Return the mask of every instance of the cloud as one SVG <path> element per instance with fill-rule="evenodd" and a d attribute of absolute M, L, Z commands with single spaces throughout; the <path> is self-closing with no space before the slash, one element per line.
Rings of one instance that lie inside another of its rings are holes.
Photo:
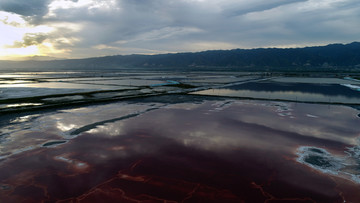
<path fill-rule="evenodd" d="M 356 0 L 244 0 L 118 0 L 79 0 L 75 1 L 67 0 L 1 0 L 0 5 L 1 10 L 20 14 L 31 25 L 42 25 L 54 28 L 51 32 L 33 32 L 24 36 L 22 40 L 10 44 L 19 47 L 44 43 L 52 43 L 53 49 L 65 50 L 68 55 L 59 57 L 82 57 L 104 55 L 142 53 L 153 53 L 199 51 L 203 49 L 220 49 L 266 47 L 307 46 L 341 42 L 345 43 L 360 40 L 360 2 Z M 2 23 L 11 24 L 12 21 L 2 18 Z"/>
<path fill-rule="evenodd" d="M 226 7 L 230 7 L 223 11 L 224 15 L 231 17 L 232 16 L 236 16 L 243 15 L 249 13 L 256 12 L 260 12 L 268 10 L 282 6 L 290 4 L 302 2 L 306 2 L 308 0 L 276 0 L 268 1 L 258 0 L 254 0 L 250 2 L 248 1 L 239 1 L 239 3 L 234 3 L 233 1 L 231 5 L 227 5 Z"/>
<path fill-rule="evenodd" d="M 29 46 L 41 44 L 43 42 L 47 39 L 47 35 L 42 33 L 26 33 L 23 38 L 23 41 L 15 41 L 13 45 L 9 45 L 5 47 L 10 48 L 18 48 L 27 47 Z"/>
<path fill-rule="evenodd" d="M 6 12 L 0 11 L 0 22 L 1 22 L 5 25 L 9 25 L 13 27 L 22 27 L 22 26 L 27 23 L 18 15 L 16 14 L 11 14 Z"/>
<path fill-rule="evenodd" d="M 18 14 L 25 16 L 41 16 L 46 14 L 48 10 L 48 4 L 52 1 L 50 0 L 1 0 L 0 5 L 0 10 L 1 10 Z"/>

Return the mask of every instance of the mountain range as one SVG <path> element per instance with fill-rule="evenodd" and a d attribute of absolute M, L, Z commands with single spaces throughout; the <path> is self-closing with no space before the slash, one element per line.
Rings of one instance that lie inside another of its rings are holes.
<path fill-rule="evenodd" d="M 125 69 L 171 70 L 240 70 L 249 71 L 254 70 L 258 71 L 271 70 L 343 70 L 360 71 L 360 42 L 355 42 L 348 44 L 332 44 L 324 46 L 297 48 L 268 48 L 246 49 L 220 50 L 207 51 L 191 53 L 184 53 L 149 55 L 120 55 L 79 59 L 50 60 L 44 61 L 35 60 L 19 61 L 0 61 L 0 70 L 38 71 L 45 70 L 102 70 Z"/>

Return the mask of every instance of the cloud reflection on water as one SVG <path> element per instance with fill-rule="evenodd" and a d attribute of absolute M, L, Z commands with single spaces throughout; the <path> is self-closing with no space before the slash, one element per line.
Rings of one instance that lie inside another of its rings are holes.
<path fill-rule="evenodd" d="M 359 121 L 350 115 L 356 115 L 356 111 L 351 108 L 340 106 L 334 106 L 329 109 L 328 105 L 302 104 L 275 102 L 245 101 L 243 102 L 235 101 L 223 101 L 221 102 L 206 102 L 203 104 L 193 104 L 188 108 L 184 105 L 170 105 L 164 108 L 138 118 L 136 123 L 125 121 L 120 121 L 100 126 L 87 132 L 91 134 L 119 135 L 132 133 L 142 129 L 152 129 L 157 136 L 164 136 L 178 141 L 185 144 L 200 147 L 206 149 L 217 148 L 225 149 L 249 146 L 259 148 L 269 148 L 278 146 L 281 143 L 290 143 L 295 144 L 301 140 L 311 141 L 311 139 L 320 140 L 336 143 L 350 145 L 355 144 L 354 137 L 359 136 L 359 131 L 356 127 Z M 318 115 L 318 118 L 308 117 L 309 113 Z M 288 116 L 284 117 L 284 111 Z"/>
<path fill-rule="evenodd" d="M 205 90 L 193 93 L 194 94 L 207 95 L 224 96 L 237 97 L 241 97 L 261 99 L 278 99 L 292 101 L 315 102 L 327 102 L 332 103 L 330 102 L 337 103 L 335 102 L 344 103 L 360 103 L 360 99 L 355 97 L 350 97 L 339 95 L 330 95 L 315 93 L 309 93 L 294 91 L 263 91 L 243 90 L 221 89 L 208 89 L 210 90 Z"/>
<path fill-rule="evenodd" d="M 325 174 L 315 173 L 306 166 L 296 162 L 298 146 L 312 146 L 326 149 L 329 153 L 338 155 L 355 148 L 356 140 L 360 136 L 358 111 L 350 107 L 313 104 L 245 100 L 203 100 L 202 102 L 190 103 L 167 104 L 152 102 L 121 102 L 59 111 L 11 124 L 16 131 L 11 132 L 6 145 L 2 145 L 0 159 L 7 160 L 0 162 L 0 184 L 17 188 L 36 185 L 47 191 L 48 197 L 54 200 L 77 197 L 82 198 L 98 193 L 104 185 L 104 191 L 125 190 L 120 194 L 146 194 L 157 195 L 162 198 L 172 192 L 168 199 L 174 200 L 179 191 L 189 190 L 184 196 L 193 191 L 198 194 L 224 194 L 241 199 L 268 198 L 264 193 L 279 197 L 286 197 L 287 192 L 295 192 L 291 197 L 303 199 L 311 194 L 311 198 L 322 200 L 336 199 L 342 195 L 354 199 L 358 198 L 358 193 L 352 193 L 360 187 L 349 181 L 344 183 L 342 179 L 330 178 Z M 209 189 L 204 192 L 194 190 L 194 184 Z M 87 129 L 72 137 L 71 133 L 85 126 Z M 71 190 L 59 191 L 58 185 L 62 184 Z M 0 193 L 12 197 L 12 193 L 0 189 Z M 126 119 L 118 119 L 130 114 L 136 116 Z M 179 185 L 180 189 L 172 190 L 173 185 Z M 25 125 L 31 128 L 22 129 Z M 153 190 L 162 191 L 159 194 Z M 140 196 L 132 195 L 136 199 Z M 318 117 L 309 117 L 310 114 Z M 221 199 L 225 196 L 216 196 Z M 64 139 L 69 139 L 65 144 Z"/>

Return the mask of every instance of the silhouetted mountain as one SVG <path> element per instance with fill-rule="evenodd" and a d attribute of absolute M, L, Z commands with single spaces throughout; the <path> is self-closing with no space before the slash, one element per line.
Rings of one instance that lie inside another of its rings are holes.
<path fill-rule="evenodd" d="M 244 49 L 205 51 L 201 52 L 151 55 L 121 55 L 91 58 L 81 59 L 42 61 L 0 61 L 0 69 L 15 70 L 13 69 L 24 70 L 71 70 L 88 70 L 134 68 L 159 69 L 173 69 L 182 70 L 189 69 L 194 70 L 198 69 L 221 70 L 305 70 L 309 69 L 325 70 L 360 70 L 360 42 L 354 42 L 349 44 L 333 44 L 325 46 L 298 48 L 284 48 L 286 49 L 274 48 Z"/>

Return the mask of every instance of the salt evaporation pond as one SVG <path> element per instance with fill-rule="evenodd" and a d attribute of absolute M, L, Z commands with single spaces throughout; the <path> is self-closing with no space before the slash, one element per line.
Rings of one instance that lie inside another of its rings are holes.
<path fill-rule="evenodd" d="M 40 201 L 91 202 L 109 200 L 121 202 L 126 201 L 211 202 L 269 202 L 274 201 L 309 202 L 357 202 L 360 198 L 360 182 L 356 179 L 360 172 L 358 167 L 359 139 L 360 134 L 358 110 L 347 106 L 265 101 L 211 98 L 203 96 L 181 95 L 168 95 L 67 109 L 44 113 L 35 113 L 2 117 L 0 149 L 0 199 L 5 202 Z"/>
<path fill-rule="evenodd" d="M 326 84 L 310 83 L 287 83 L 268 81 L 263 82 L 251 82 L 242 84 L 211 89 L 194 92 L 192 94 L 237 97 L 242 97 L 258 99 L 281 100 L 307 102 L 338 103 L 349 104 L 360 104 L 360 92 L 353 88 L 351 88 L 345 84 Z"/>

